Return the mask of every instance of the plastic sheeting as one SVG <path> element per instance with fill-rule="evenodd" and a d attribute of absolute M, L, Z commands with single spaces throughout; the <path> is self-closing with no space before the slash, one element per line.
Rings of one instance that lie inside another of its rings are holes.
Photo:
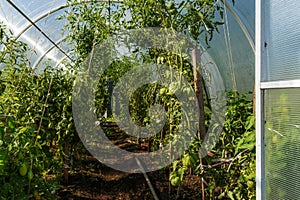
<path fill-rule="evenodd" d="M 255 67 L 254 45 L 255 25 L 255 0 L 237 0 L 233 7 L 231 2 L 227 1 L 224 13 L 225 14 L 224 19 L 225 24 L 220 29 L 220 34 L 215 34 L 211 44 L 211 48 L 207 50 L 215 64 L 216 64 L 223 79 L 226 89 L 235 89 L 242 92 L 252 91 L 254 87 L 255 73 L 254 69 Z"/>
<path fill-rule="evenodd" d="M 6 24 L 8 28 L 12 30 L 15 36 L 29 45 L 34 51 L 29 53 L 29 58 L 33 67 L 37 67 L 44 60 L 49 60 L 52 65 L 58 65 L 63 59 L 67 58 L 68 53 L 71 49 L 64 39 L 67 33 L 63 33 L 63 28 L 66 22 L 65 20 L 57 20 L 57 17 L 63 14 L 68 7 L 65 7 L 66 3 L 66 0 L 58 0 L 48 1 L 50 0 L 28 1 L 16 0 L 11 2 L 4 0 L 0 2 L 0 20 Z M 22 15 L 20 11 L 24 13 L 26 16 Z M 37 27 L 35 27 L 32 23 L 33 22 Z M 14 5 L 18 8 L 16 9 L 13 5 Z M 27 16 L 30 20 L 26 19 Z"/>
<path fill-rule="evenodd" d="M 64 13 L 65 10 L 70 9 L 66 5 L 66 0 L 16 0 L 12 1 L 8 0 L 2 0 L 0 3 L 0 21 L 2 21 L 13 31 L 15 36 L 29 45 L 34 51 L 34 53 L 30 53 L 29 57 L 33 67 L 40 68 L 43 61 L 51 62 L 53 66 L 58 66 L 64 59 L 70 59 L 70 53 L 72 48 L 65 40 L 67 33 L 62 30 L 66 22 L 65 20 L 57 20 L 57 17 Z M 246 92 L 254 89 L 254 37 L 255 7 L 255 0 L 236 0 L 233 7 L 231 0 L 228 0 L 223 2 L 225 10 L 224 20 L 225 24 L 220 27 L 220 33 L 215 33 L 213 39 L 210 44 L 211 48 L 207 50 L 207 54 L 205 59 L 214 65 L 221 75 L 220 82 L 225 85 L 225 89 L 236 89 L 241 92 Z M 39 27 L 33 26 L 31 22 Z M 25 16 L 19 12 L 24 12 Z"/>

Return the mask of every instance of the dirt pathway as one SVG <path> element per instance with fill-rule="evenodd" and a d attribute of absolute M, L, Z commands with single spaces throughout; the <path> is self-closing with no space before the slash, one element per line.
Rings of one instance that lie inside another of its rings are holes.
<path fill-rule="evenodd" d="M 90 199 L 101 200 L 149 200 L 154 199 L 150 189 L 143 175 L 144 174 L 133 174 L 117 171 L 102 164 L 91 155 L 83 155 L 76 163 L 76 168 L 69 174 L 69 182 L 63 189 L 59 191 L 59 199 L 74 200 L 86 200 Z M 170 186 L 169 179 L 169 173 L 168 169 L 164 169 L 148 173 L 147 174 L 159 199 L 164 200 L 176 198 L 177 188 Z M 120 147 L 129 151 L 140 152 L 147 151 L 147 144 L 140 144 L 132 142 L 132 140 L 112 123 L 108 123 L 105 128 L 114 133 L 109 136 L 111 141 Z M 194 175 L 186 175 L 180 190 L 180 199 L 198 199 L 197 197 L 200 191 L 200 181 L 198 177 Z"/>

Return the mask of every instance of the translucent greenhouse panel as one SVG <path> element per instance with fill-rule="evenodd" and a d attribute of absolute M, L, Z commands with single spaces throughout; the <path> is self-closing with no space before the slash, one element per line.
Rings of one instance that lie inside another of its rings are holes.
<path fill-rule="evenodd" d="M 271 81 L 288 80 L 299 79 L 300 75 L 300 28 L 299 24 L 300 14 L 300 0 L 270 0 L 266 2 L 266 6 L 265 14 L 267 31 L 266 36 L 265 47 L 267 47 L 267 65 L 262 72 L 262 81 Z"/>
<path fill-rule="evenodd" d="M 45 34 L 54 41 L 58 41 L 59 40 L 63 37 L 67 37 L 65 36 L 68 34 L 64 33 L 63 29 L 67 22 L 67 20 L 58 20 L 57 18 L 62 15 L 63 15 L 65 11 L 69 9 L 70 8 L 65 8 L 52 13 L 52 14 L 43 18 L 36 23 L 38 27 L 42 29 Z"/>
<path fill-rule="evenodd" d="M 11 3 L 18 7 L 23 13 L 33 21 L 35 21 L 43 15 L 51 14 L 51 10 L 54 10 L 58 8 L 66 3 L 66 0 L 54 0 L 56 1 L 42 0 L 37 1 L 35 0 L 15 0 Z M 15 34 L 16 35 L 20 34 L 30 23 L 27 19 L 16 10 L 8 1 L 4 0 L 0 2 L 0 20 L 5 22 L 9 27 L 9 28 L 13 30 Z"/>
<path fill-rule="evenodd" d="M 232 55 L 233 71 L 234 69 L 235 80 L 237 88 L 236 89 L 241 92 L 245 92 L 252 91 L 254 87 L 254 53 L 250 45 L 248 40 L 242 31 L 237 23 L 232 23 L 229 27 L 231 37 L 233 41 L 231 42 Z"/>
<path fill-rule="evenodd" d="M 250 36 L 254 42 L 255 28 L 255 11 L 254 13 L 255 7 L 255 0 L 237 0 L 239 1 L 235 1 L 235 4 L 232 8 L 234 12 L 239 18 L 244 25 L 248 32 L 249 32 Z"/>
<path fill-rule="evenodd" d="M 55 48 L 62 49 L 59 51 L 67 52 L 71 46 L 64 45 L 64 49 L 58 47 L 55 45 L 60 45 L 60 43 L 64 41 L 67 33 L 63 33 L 63 27 L 65 26 L 66 20 L 57 20 L 57 18 L 63 14 L 69 7 L 64 8 L 66 1 L 64 0 L 60 0 L 50 1 L 46 0 L 36 1 L 28 1 L 14 0 L 11 5 L 8 1 L 0 1 L 0 20 L 4 22 L 13 32 L 16 37 L 21 40 L 25 42 L 32 50 L 27 53 L 32 67 L 35 67 L 36 63 L 41 59 L 53 60 L 49 62 L 56 63 L 63 58 L 63 56 L 49 52 Z M 36 24 L 41 31 L 31 24 L 31 22 L 25 17 L 27 16 L 32 21 Z M 21 14 L 22 11 L 24 15 Z M 14 5 L 17 7 L 16 9 Z"/>
<path fill-rule="evenodd" d="M 19 13 L 6 1 L 2 0 L 1 2 L 0 0 L 0 21 L 4 23 L 8 28 L 12 30 L 15 35 L 19 34 L 23 30 L 26 25 L 26 21 L 23 16 Z M 27 23 L 28 25 L 28 22 Z"/>
<path fill-rule="evenodd" d="M 228 7 L 225 8 L 224 16 L 227 16 L 224 20 L 225 24 L 219 28 L 219 33 L 215 33 L 211 44 L 211 48 L 207 51 L 211 56 L 218 67 L 223 79 L 226 89 L 235 89 L 242 93 L 252 91 L 254 87 L 254 44 L 253 40 L 254 36 L 254 14 L 255 0 L 241 0 L 236 2 L 233 7 L 231 1 L 226 1 Z"/>
<path fill-rule="evenodd" d="M 50 53 L 49 53 L 55 46 L 43 35 L 34 27 L 32 27 L 23 34 L 22 35 L 20 39 L 21 40 L 28 44 L 28 46 L 34 51 L 30 51 L 28 57 L 32 67 L 40 58 L 44 57 L 48 59 L 50 59 L 56 62 L 62 58 L 60 57 L 59 57 Z M 58 44 L 59 44 L 60 40 L 56 41 L 53 41 Z"/>
<path fill-rule="evenodd" d="M 293 199 L 300 199 L 300 184 L 299 180 L 300 174 L 300 109 L 300 88 L 292 88 L 288 89 L 271 89 L 265 91 L 265 159 L 266 167 L 265 165 L 266 193 L 266 199 L 274 200 Z"/>
<path fill-rule="evenodd" d="M 58 49 L 54 47 L 52 47 L 45 53 L 47 54 L 42 55 L 38 58 L 36 59 L 34 63 L 32 63 L 32 67 L 34 68 L 36 73 L 43 73 L 44 70 L 46 66 L 50 66 L 53 68 L 60 68 L 65 69 L 64 66 L 64 64 L 62 64 L 64 60 L 68 60 L 69 63 L 72 63 L 72 61 Z M 58 44 L 61 49 L 69 49 L 69 43 L 65 42 L 66 41 L 60 40 L 62 41 Z M 69 50 L 65 52 L 68 54 L 70 54 Z"/>
<path fill-rule="evenodd" d="M 36 19 L 41 16 L 41 15 L 46 13 L 50 13 L 50 11 L 56 9 L 56 8 L 66 4 L 67 0 L 25 0 L 27 1 L 21 0 L 14 0 L 13 3 L 32 20 Z"/>

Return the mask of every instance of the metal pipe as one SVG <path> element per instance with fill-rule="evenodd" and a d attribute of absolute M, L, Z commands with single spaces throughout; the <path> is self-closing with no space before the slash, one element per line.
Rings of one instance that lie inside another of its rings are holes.
<path fill-rule="evenodd" d="M 245 35 L 245 36 L 247 39 L 252 49 L 253 53 L 255 53 L 255 47 L 253 39 L 251 37 L 249 32 L 246 27 L 241 20 L 237 15 L 234 10 L 230 7 L 226 1 L 227 0 L 221 0 L 221 1 L 224 5 L 229 11 L 232 15 L 233 17 L 236 21 Z"/>
<path fill-rule="evenodd" d="M 73 62 L 74 62 L 72 58 L 63 50 L 50 38 L 47 34 L 32 21 L 29 17 L 14 4 L 11 0 L 7 0 L 8 3 L 15 9 L 28 21 L 48 40 L 57 48 Z"/>

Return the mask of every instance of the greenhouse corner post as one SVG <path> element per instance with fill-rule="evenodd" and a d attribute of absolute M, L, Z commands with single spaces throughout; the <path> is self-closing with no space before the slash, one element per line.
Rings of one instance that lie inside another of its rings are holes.
<path fill-rule="evenodd" d="M 264 1 L 260 0 L 256 0 L 255 5 L 255 46 L 256 44 L 255 51 L 255 82 L 256 106 L 255 104 L 256 110 L 256 168 L 256 200 L 265 200 L 265 180 L 264 176 L 265 172 L 264 146 L 263 134 L 263 91 L 261 87 L 261 70 L 264 61 L 263 57 L 264 49 L 263 51 L 264 45 L 262 45 L 264 42 L 264 15 L 262 12 L 264 9 Z"/>

